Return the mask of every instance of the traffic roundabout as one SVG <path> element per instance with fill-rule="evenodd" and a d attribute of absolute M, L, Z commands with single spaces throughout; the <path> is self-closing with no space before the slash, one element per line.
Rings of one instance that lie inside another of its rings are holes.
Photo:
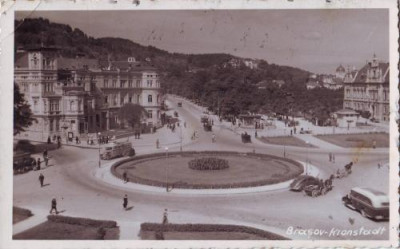
<path fill-rule="evenodd" d="M 125 159 L 114 163 L 111 167 L 111 174 L 122 181 L 126 180 L 130 183 L 166 189 L 195 190 L 214 190 L 251 188 L 277 185 L 291 180 L 304 172 L 304 166 L 299 162 L 289 159 L 266 154 L 246 153 L 242 153 L 227 151 L 189 151 L 185 152 L 176 152 L 151 154 Z"/>

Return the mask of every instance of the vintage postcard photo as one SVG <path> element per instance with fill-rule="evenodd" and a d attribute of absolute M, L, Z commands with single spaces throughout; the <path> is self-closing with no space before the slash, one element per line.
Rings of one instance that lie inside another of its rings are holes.
<path fill-rule="evenodd" d="M 334 247 L 338 246 L 389 247 L 398 244 L 398 77 L 398 13 L 396 0 L 374 1 L 164 1 L 131 1 L 26 1 L 8 2 L 3 6 L 1 20 L 1 163 L 1 230 L 0 244 L 2 248 L 185 248 Z"/>

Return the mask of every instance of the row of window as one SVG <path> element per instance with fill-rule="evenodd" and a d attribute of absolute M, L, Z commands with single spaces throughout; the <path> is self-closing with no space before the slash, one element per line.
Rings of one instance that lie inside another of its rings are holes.
<path fill-rule="evenodd" d="M 110 94 L 110 96 L 105 96 L 104 101 L 106 104 L 110 103 L 114 105 L 117 105 L 118 103 L 118 95 L 116 94 Z M 121 97 L 120 99 L 120 103 L 121 105 L 125 103 L 133 103 L 133 98 L 132 96 L 128 96 L 128 98 Z M 149 94 L 147 97 L 147 102 L 149 103 L 153 103 L 153 95 Z M 140 103 L 140 95 L 137 95 L 137 99 L 136 103 Z M 158 101 L 157 102 L 158 104 Z"/>
<path fill-rule="evenodd" d="M 104 88 L 115 88 L 119 87 L 122 88 L 130 88 L 134 87 L 139 88 L 141 87 L 141 80 L 136 80 L 135 85 L 133 85 L 133 80 L 120 80 L 119 84 L 118 86 L 118 81 L 114 79 L 115 80 L 109 81 L 108 79 L 104 79 Z M 154 82 L 152 81 L 154 80 L 147 80 L 147 87 L 153 87 L 153 82 L 154 84 L 155 82 L 155 87 L 159 87 L 159 81 L 157 80 Z"/>

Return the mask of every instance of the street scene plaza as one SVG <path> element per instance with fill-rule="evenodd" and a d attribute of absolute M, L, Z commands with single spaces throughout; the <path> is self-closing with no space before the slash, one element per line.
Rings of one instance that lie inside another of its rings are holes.
<path fill-rule="evenodd" d="M 16 19 L 14 85 L 13 236 L 14 240 L 354 240 L 389 240 L 389 84 L 390 68 L 386 55 L 377 47 L 370 47 L 367 60 L 360 57 L 354 64 L 335 63 L 333 67 L 314 74 L 311 69 L 276 65 L 263 59 L 250 59 L 237 55 L 213 53 L 171 53 L 152 46 L 144 46 L 122 38 L 94 38 L 67 24 L 53 22 L 40 17 L 29 19 Z"/>

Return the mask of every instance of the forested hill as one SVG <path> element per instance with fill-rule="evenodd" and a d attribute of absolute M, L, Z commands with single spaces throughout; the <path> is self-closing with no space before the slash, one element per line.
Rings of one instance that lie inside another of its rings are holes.
<path fill-rule="evenodd" d="M 64 24 L 52 23 L 44 18 L 15 20 L 15 48 L 23 48 L 36 47 L 41 45 L 59 47 L 62 55 L 66 57 L 73 57 L 84 54 L 88 58 L 119 60 L 125 60 L 131 56 L 142 62 L 149 58 L 151 64 L 158 68 L 163 79 L 163 86 L 165 91 L 178 94 L 198 100 L 211 107 L 216 106 L 217 99 L 223 107 L 225 113 L 237 115 L 237 114 L 250 111 L 254 112 L 269 111 L 288 113 L 290 109 L 294 111 L 313 113 L 320 112 L 312 109 L 322 109 L 324 113 L 341 108 L 343 95 L 340 91 L 321 90 L 320 96 L 324 98 L 318 100 L 312 91 L 307 91 L 305 85 L 310 73 L 306 71 L 296 68 L 271 64 L 263 60 L 256 60 L 258 68 L 252 69 L 244 65 L 244 59 L 228 54 L 193 54 L 171 53 L 152 46 L 144 46 L 126 39 L 118 38 L 92 38 L 80 30 Z M 282 79 L 285 83 L 280 89 L 274 82 Z M 263 83 L 263 90 L 258 86 Z"/>

